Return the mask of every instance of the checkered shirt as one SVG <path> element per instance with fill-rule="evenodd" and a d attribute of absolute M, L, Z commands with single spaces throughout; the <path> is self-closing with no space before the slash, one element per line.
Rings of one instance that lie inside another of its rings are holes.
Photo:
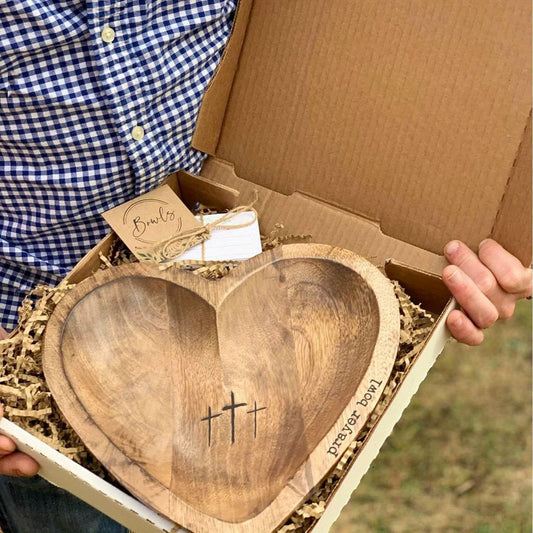
<path fill-rule="evenodd" d="M 17 308 L 26 292 L 39 283 L 56 284 L 109 229 L 101 216 L 102 212 L 153 188 L 170 173 L 178 169 L 198 170 L 204 156 L 189 147 L 202 95 L 217 65 L 230 31 L 236 0 L 151 0 L 5 0 L 0 3 L 0 197 L 0 323 L 7 331 L 15 327 Z"/>

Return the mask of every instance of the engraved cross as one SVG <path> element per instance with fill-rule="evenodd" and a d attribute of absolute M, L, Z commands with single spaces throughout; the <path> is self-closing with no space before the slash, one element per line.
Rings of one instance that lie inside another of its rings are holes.
<path fill-rule="evenodd" d="M 201 421 L 208 421 L 208 444 L 210 447 L 211 443 L 212 422 L 212 418 L 213 419 L 222 415 L 222 413 L 214 414 L 213 416 L 212 411 L 210 405 L 208 408 L 208 416 L 201 419 Z"/>
<path fill-rule="evenodd" d="M 227 410 L 231 410 L 231 437 L 232 445 L 235 441 L 235 409 L 239 407 L 246 406 L 246 403 L 235 403 L 235 397 L 233 391 L 231 391 L 231 403 L 221 408 L 223 411 Z"/>
<path fill-rule="evenodd" d="M 257 434 L 257 413 L 260 411 L 268 409 L 265 407 L 257 408 L 257 403 L 258 402 L 254 401 L 254 409 L 246 412 L 249 414 L 254 413 L 254 438 L 256 438 Z"/>

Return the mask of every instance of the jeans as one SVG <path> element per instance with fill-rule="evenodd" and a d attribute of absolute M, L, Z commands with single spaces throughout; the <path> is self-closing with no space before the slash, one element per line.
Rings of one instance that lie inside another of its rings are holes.
<path fill-rule="evenodd" d="M 39 476 L 29 478 L 0 476 L 0 523 L 3 533 L 127 533 L 127 529 L 64 490 L 52 485 Z"/>

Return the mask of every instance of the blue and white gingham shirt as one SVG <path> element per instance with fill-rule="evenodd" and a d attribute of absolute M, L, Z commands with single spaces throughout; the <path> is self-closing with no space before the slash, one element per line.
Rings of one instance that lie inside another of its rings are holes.
<path fill-rule="evenodd" d="M 189 148 L 201 97 L 217 65 L 230 31 L 236 0 L 4 0 L 0 5 L 0 323 L 8 331 L 16 325 L 16 311 L 26 291 L 39 283 L 56 284 L 109 229 L 101 216 L 102 212 L 151 189 L 172 171 L 182 168 L 197 172 L 203 155 Z"/>

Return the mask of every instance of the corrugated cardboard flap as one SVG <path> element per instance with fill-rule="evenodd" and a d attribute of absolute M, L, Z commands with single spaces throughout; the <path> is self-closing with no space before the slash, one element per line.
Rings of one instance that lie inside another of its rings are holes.
<path fill-rule="evenodd" d="M 438 254 L 450 238 L 461 238 L 474 248 L 483 238 L 493 235 L 527 264 L 531 254 L 531 153 L 528 143 L 531 103 L 531 9 L 529 1 L 507 2 L 503 0 L 469 3 L 459 0 L 362 2 L 354 0 L 242 0 L 230 48 L 204 99 L 193 144 L 198 148 L 234 165 L 237 176 L 285 195 L 297 192 L 379 223 L 384 234 Z"/>

